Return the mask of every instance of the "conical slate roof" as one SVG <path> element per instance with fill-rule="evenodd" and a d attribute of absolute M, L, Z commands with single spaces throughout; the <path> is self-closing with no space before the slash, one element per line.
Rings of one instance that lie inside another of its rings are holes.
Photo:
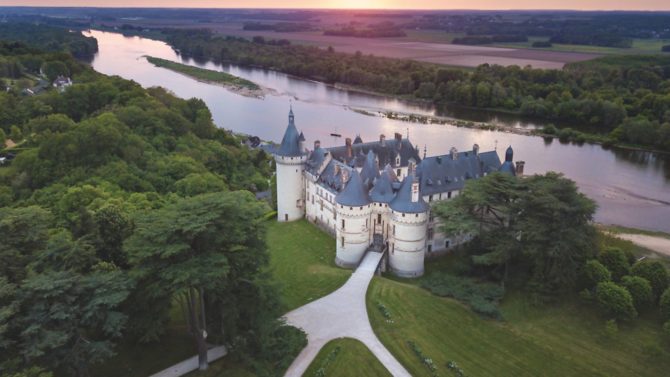
<path fill-rule="evenodd" d="M 359 144 L 363 143 L 362 138 L 361 139 L 360 135 L 357 135 L 353 142 L 353 144 Z"/>
<path fill-rule="evenodd" d="M 386 171 L 384 171 L 379 178 L 375 181 L 374 186 L 370 192 L 370 197 L 373 202 L 388 203 L 392 201 L 394 197 L 394 195 L 391 183 L 391 179 L 390 174 Z"/>
<path fill-rule="evenodd" d="M 283 137 L 282 142 L 280 146 L 275 153 L 280 156 L 295 157 L 302 155 L 302 151 L 300 150 L 299 143 L 301 134 L 299 134 L 297 129 L 294 123 L 294 118 L 292 109 L 289 114 L 289 123 Z"/>
<path fill-rule="evenodd" d="M 510 174 L 514 176 L 516 175 L 516 170 L 514 166 L 513 159 L 513 150 L 511 146 L 509 146 L 506 151 L 505 157 L 505 161 L 501 166 L 499 171 L 501 172 Z"/>
<path fill-rule="evenodd" d="M 368 205 L 371 201 L 367 191 L 364 187 L 362 180 L 358 172 L 354 168 L 352 171 L 351 176 L 344 189 L 335 198 L 337 204 L 348 206 L 363 206 Z"/>
<path fill-rule="evenodd" d="M 368 184 L 370 187 L 375 178 L 379 177 L 379 170 L 375 155 L 372 149 L 370 149 L 367 155 L 362 168 L 361 173 L 361 177 L 364 183 Z"/>
<path fill-rule="evenodd" d="M 389 204 L 394 211 L 405 213 L 420 213 L 428 211 L 428 206 L 419 193 L 418 202 L 412 202 L 412 196 L 411 187 L 414 180 L 414 174 L 409 174 L 404 180 L 398 192 L 393 200 Z"/>

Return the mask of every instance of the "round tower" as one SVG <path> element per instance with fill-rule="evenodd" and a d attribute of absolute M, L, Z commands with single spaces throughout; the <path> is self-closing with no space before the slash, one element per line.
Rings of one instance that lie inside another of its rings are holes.
<path fill-rule="evenodd" d="M 420 195 L 418 178 L 417 180 L 412 172 L 404 180 L 395 198 L 390 202 L 391 214 L 390 224 L 392 228 L 389 237 L 389 266 L 392 272 L 398 276 L 405 277 L 417 277 L 423 275 L 429 207 Z"/>
<path fill-rule="evenodd" d="M 352 268 L 357 266 L 360 262 L 365 252 L 370 245 L 370 231 L 371 201 L 367 191 L 364 186 L 360 176 L 355 168 L 349 174 L 351 175 L 345 187 L 335 198 L 336 204 L 336 214 L 337 218 L 336 229 L 336 264 L 341 267 Z"/>
<path fill-rule="evenodd" d="M 305 210 L 305 194 L 304 173 L 307 155 L 301 148 L 304 140 L 302 133 L 298 133 L 294 120 L 294 116 L 292 108 L 289 113 L 289 122 L 280 146 L 274 153 L 276 165 L 277 199 L 277 211 L 278 221 L 282 222 L 298 220 L 304 216 Z"/>

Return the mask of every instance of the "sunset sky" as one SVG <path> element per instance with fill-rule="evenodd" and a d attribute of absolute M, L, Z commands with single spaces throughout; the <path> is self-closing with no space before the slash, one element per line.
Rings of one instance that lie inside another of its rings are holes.
<path fill-rule="evenodd" d="M 323 0 L 319 1 L 309 0 L 0 0 L 0 6 L 16 5 L 33 6 L 88 6 L 111 7 L 211 7 L 234 8 L 368 8 L 401 9 L 409 8 L 418 9 L 568 9 L 591 10 L 670 10 L 670 0 L 664 0 L 519 0 L 494 1 L 486 0 L 415 0 L 411 1 L 403 0 Z"/>

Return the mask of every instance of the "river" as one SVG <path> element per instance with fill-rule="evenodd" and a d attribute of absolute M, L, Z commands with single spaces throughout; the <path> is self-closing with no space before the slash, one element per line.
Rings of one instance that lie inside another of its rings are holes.
<path fill-rule="evenodd" d="M 272 71 L 184 59 L 163 42 L 139 37 L 127 37 L 120 34 L 92 30 L 85 33 L 98 39 L 99 52 L 91 63 L 94 69 L 104 74 L 120 76 L 137 82 L 144 87 L 162 86 L 182 98 L 200 97 L 207 103 L 217 126 L 261 137 L 266 140 L 280 141 L 286 126 L 289 101 L 292 100 L 298 128 L 304 132 L 308 146 L 318 139 L 326 146 L 338 145 L 345 141 L 329 136 L 333 132 L 352 138 L 358 134 L 366 141 L 377 139 L 381 133 L 391 137 L 396 131 L 406 135 L 422 150 L 426 147 L 429 155 L 447 153 L 453 145 L 460 150 L 470 149 L 475 142 L 484 150 L 497 149 L 501 156 L 508 145 L 513 145 L 515 160 L 525 160 L 525 174 L 553 171 L 561 172 L 578 184 L 582 192 L 597 201 L 599 207 L 595 217 L 598 222 L 652 230 L 670 232 L 670 159 L 668 155 L 619 149 L 606 149 L 597 145 L 580 145 L 546 141 L 542 138 L 511 133 L 470 129 L 445 125 L 415 124 L 379 117 L 364 115 L 352 110 L 382 111 L 386 110 L 427 115 L 436 115 L 435 109 L 427 105 L 337 89 L 325 84 L 293 77 Z M 240 96 L 220 86 L 200 82 L 166 69 L 155 67 L 146 61 L 145 54 L 210 69 L 221 70 L 253 81 L 278 93 L 261 99 Z M 534 123 L 524 121 L 512 116 L 461 109 L 454 109 L 445 114 L 463 119 L 496 123 L 517 127 L 534 127 Z"/>

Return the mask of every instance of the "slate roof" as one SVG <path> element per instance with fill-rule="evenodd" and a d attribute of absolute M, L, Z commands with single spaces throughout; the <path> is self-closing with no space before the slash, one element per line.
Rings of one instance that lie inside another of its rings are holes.
<path fill-rule="evenodd" d="M 395 196 L 392 186 L 392 179 L 390 174 L 393 174 L 385 170 L 381 174 L 379 178 L 374 182 L 374 186 L 370 192 L 370 197 L 373 202 L 386 203 L 391 202 Z"/>
<path fill-rule="evenodd" d="M 306 169 L 310 172 L 314 174 L 318 172 L 318 170 L 322 165 L 325 160 L 327 152 L 324 148 L 319 147 L 311 152 L 306 162 Z"/>
<path fill-rule="evenodd" d="M 498 171 L 501 165 L 498 155 L 495 151 L 483 152 L 476 154 L 471 151 L 457 153 L 454 160 L 449 154 L 440 156 L 434 156 L 426 158 L 417 166 L 417 175 L 419 176 L 422 195 L 429 195 L 456 190 L 460 190 L 465 186 L 465 180 L 481 178 L 484 174 Z"/>
<path fill-rule="evenodd" d="M 351 173 L 348 181 L 344 189 L 335 198 L 336 203 L 347 206 L 364 206 L 370 204 L 371 200 L 367 189 L 364 185 L 359 173 L 354 169 Z"/>
<path fill-rule="evenodd" d="M 294 116 L 292 110 L 290 110 L 289 115 L 289 122 L 286 130 L 283 137 L 281 144 L 277 150 L 276 148 L 275 154 L 282 156 L 291 157 L 297 157 L 302 155 L 303 153 L 300 149 L 300 138 L 303 134 L 299 134 L 294 122 Z M 304 135 L 303 138 L 304 141 Z"/>
<path fill-rule="evenodd" d="M 415 177 L 413 173 L 406 176 L 401 186 L 394 199 L 389 204 L 392 210 L 404 213 L 419 213 L 426 212 L 429 208 L 427 203 L 423 199 L 421 194 L 418 195 L 418 199 L 416 202 L 412 202 L 412 196 L 411 187 Z"/>
<path fill-rule="evenodd" d="M 393 167 L 407 167 L 411 158 L 417 163 L 421 161 L 419 154 L 408 139 L 391 139 L 384 142 L 377 141 L 364 143 L 352 144 L 353 153 L 351 158 L 347 157 L 347 146 L 345 145 L 328 148 L 333 158 L 341 161 L 345 161 L 349 166 L 362 167 L 365 160 L 360 158 L 361 155 L 365 157 L 371 149 L 375 153 L 381 166 L 388 164 Z M 400 156 L 400 164 L 396 166 L 396 156 Z"/>
<path fill-rule="evenodd" d="M 505 161 L 502 165 L 499 170 L 501 172 L 510 174 L 515 176 L 516 174 L 516 170 L 513 161 L 513 150 L 511 146 L 509 146 L 506 151 L 505 157 Z"/>
<path fill-rule="evenodd" d="M 371 148 L 368 152 L 361 171 L 361 177 L 364 183 L 368 188 L 368 189 L 372 187 L 374 181 L 379 175 L 379 167 L 377 162 L 376 157 L 372 149 Z"/>

